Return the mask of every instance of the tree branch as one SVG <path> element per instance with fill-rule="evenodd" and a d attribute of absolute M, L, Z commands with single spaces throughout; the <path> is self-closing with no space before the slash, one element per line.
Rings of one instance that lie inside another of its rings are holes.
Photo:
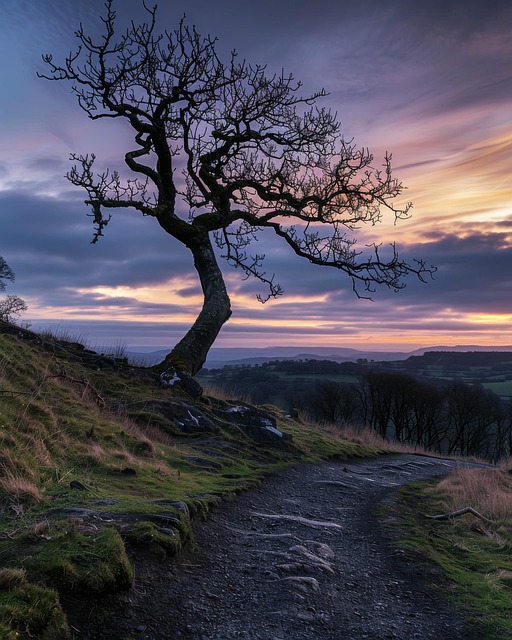
<path fill-rule="evenodd" d="M 427 515 L 427 517 L 431 519 L 440 520 L 451 519 L 469 513 L 474 516 L 478 518 L 487 522 L 492 522 L 490 519 L 484 516 L 474 509 L 468 506 L 454 511 L 442 514 L 436 515 Z"/>

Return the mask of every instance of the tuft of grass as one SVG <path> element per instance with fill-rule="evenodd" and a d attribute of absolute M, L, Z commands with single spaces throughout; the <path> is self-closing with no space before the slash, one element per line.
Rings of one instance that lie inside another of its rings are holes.
<path fill-rule="evenodd" d="M 30 479 L 14 473 L 10 470 L 6 470 L 0 480 L 0 503 L 5 504 L 34 504 L 43 501 L 44 497 L 38 486 Z"/>
<path fill-rule="evenodd" d="M 121 339 L 117 339 L 114 344 L 102 345 L 95 345 L 91 348 L 96 352 L 110 357 L 122 359 L 122 358 L 126 358 L 127 344 L 125 340 Z"/>
<path fill-rule="evenodd" d="M 380 452 L 405 453 L 412 453 L 422 455 L 431 455 L 430 451 L 419 445 L 408 444 L 393 440 L 388 440 L 373 429 L 361 425 L 343 424 L 344 425 L 337 424 L 323 423 L 316 425 L 318 429 L 329 434 L 342 441 L 346 441 L 369 446 Z M 307 413 L 306 414 L 300 417 L 305 424 L 313 424 Z"/>
<path fill-rule="evenodd" d="M 242 402 L 248 404 L 252 404 L 252 399 L 249 394 L 245 395 L 238 392 L 228 387 L 213 384 L 208 381 L 201 381 L 201 383 L 205 396 L 213 398 L 217 400 L 228 402 Z"/>
<path fill-rule="evenodd" d="M 384 442 L 372 440 L 367 441 L 356 432 L 352 432 L 348 435 L 338 427 L 328 425 L 320 426 L 309 423 L 302 423 L 291 420 L 287 420 L 279 425 L 282 430 L 293 436 L 295 444 L 305 458 L 311 461 L 318 461 L 324 459 L 347 459 L 351 457 L 359 457 L 363 458 L 375 456 L 386 451 L 389 447 L 389 442 L 387 448 Z"/>

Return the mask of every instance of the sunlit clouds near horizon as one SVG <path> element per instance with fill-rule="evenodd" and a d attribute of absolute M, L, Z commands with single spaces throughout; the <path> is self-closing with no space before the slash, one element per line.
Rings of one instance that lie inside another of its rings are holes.
<path fill-rule="evenodd" d="M 371 150 L 375 166 L 381 165 L 386 152 L 392 153 L 394 174 L 406 187 L 398 202 L 413 202 L 410 219 L 397 222 L 384 212 L 383 224 L 359 230 L 359 247 L 382 241 L 382 250 L 396 239 L 398 252 L 410 261 L 417 257 L 438 268 L 433 280 L 422 283 L 412 278 L 400 293 L 377 288 L 371 301 L 356 298 L 350 280 L 332 269 L 316 267 L 297 258 L 276 238 L 264 233 L 254 250 L 266 254 L 265 270 L 281 284 L 286 295 L 262 306 L 255 297 L 266 292 L 261 282 L 242 279 L 236 270 L 224 269 L 234 312 L 215 346 L 321 345 L 404 350 L 436 345 L 512 345 L 512 4 L 508 1 L 470 0 L 464 3 L 427 0 L 420 5 L 405 0 L 371 1 L 358 8 L 343 0 L 312 3 L 264 0 L 256 6 L 220 0 L 213 5 L 205 0 L 176 0 L 171 7 L 160 6 L 161 27 L 174 27 L 184 12 L 201 33 L 218 36 L 221 56 L 235 48 L 250 62 L 267 64 L 270 71 L 285 70 L 304 82 L 304 94 L 324 86 L 329 94 L 321 103 L 337 111 L 345 138 Z M 4 2 L 0 24 L 1 81 L 0 106 L 0 253 L 16 273 L 16 282 L 5 291 L 24 297 L 30 309 L 24 316 L 35 328 L 60 327 L 102 344 L 122 339 L 132 346 L 166 346 L 174 344 L 191 324 L 203 301 L 188 252 L 158 228 L 154 220 L 117 210 L 100 243 L 90 245 L 93 230 L 83 194 L 66 180 L 70 153 L 96 153 L 100 166 L 122 167 L 123 154 L 134 143 L 130 131 L 118 121 L 88 121 L 66 85 L 40 80 L 35 73 L 42 71 L 41 54 L 52 52 L 59 61 L 75 46 L 73 32 L 80 22 L 98 29 L 103 0 Z M 142 16 L 139 1 L 116 2 L 121 22 Z"/>

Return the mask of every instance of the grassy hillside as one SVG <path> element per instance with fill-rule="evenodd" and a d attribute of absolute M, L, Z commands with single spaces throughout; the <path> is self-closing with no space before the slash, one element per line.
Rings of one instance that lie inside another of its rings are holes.
<path fill-rule="evenodd" d="M 70 637 L 59 593 L 71 593 L 76 597 L 112 592 L 129 587 L 133 577 L 125 546 L 144 544 L 163 557 L 175 554 L 191 535 L 190 519 L 204 515 L 212 504 L 260 481 L 266 474 L 298 460 L 374 455 L 379 449 L 359 442 L 343 440 L 286 418 L 274 408 L 253 409 L 241 404 L 205 397 L 196 401 L 173 387 L 161 388 L 158 377 L 146 369 L 131 367 L 124 359 L 100 356 L 77 344 L 42 337 L 2 323 L 0 327 L 0 638 L 8 640 L 27 636 L 47 640 Z"/>
<path fill-rule="evenodd" d="M 133 367 L 123 359 L 95 354 L 78 344 L 40 336 L 0 322 L 0 639 L 70 640 L 71 636 L 61 594 L 70 595 L 74 601 L 130 588 L 134 575 L 129 558 L 132 547 L 143 546 L 163 559 L 173 556 L 191 539 L 191 520 L 205 516 L 211 506 L 261 481 L 265 475 L 298 461 L 377 455 L 382 444 L 372 446 L 342 433 L 337 435 L 289 419 L 274 407 L 251 407 L 241 402 L 209 397 L 194 400 L 176 387 L 161 388 L 157 376 L 148 369 Z M 457 592 L 474 611 L 482 611 L 505 635 L 490 633 L 488 638 L 509 637 L 511 567 L 510 464 L 487 475 L 486 470 L 471 471 L 471 484 L 457 475 L 437 487 L 409 487 L 402 492 L 400 527 L 403 532 L 402 546 L 408 545 L 437 562 L 459 587 Z M 483 513 L 485 520 L 475 522 L 471 515 L 451 521 L 431 521 L 427 515 L 469 505 Z M 498 508 L 480 499 L 499 495 Z M 470 495 L 459 490 L 463 483 L 477 489 Z"/>

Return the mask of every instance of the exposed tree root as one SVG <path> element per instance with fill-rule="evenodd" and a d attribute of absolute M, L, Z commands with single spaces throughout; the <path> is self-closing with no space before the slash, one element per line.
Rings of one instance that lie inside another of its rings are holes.
<path fill-rule="evenodd" d="M 263 513 L 253 512 L 253 515 L 259 517 L 279 520 L 283 520 L 296 522 L 304 525 L 309 526 L 316 528 L 322 528 L 324 527 L 341 529 L 342 527 L 338 524 L 333 522 L 327 521 L 320 521 L 308 519 L 300 516 L 296 516 L 283 514 L 267 514 Z"/>
<path fill-rule="evenodd" d="M 454 518 L 465 514 L 469 513 L 487 522 L 491 522 L 491 520 L 481 514 L 477 511 L 471 507 L 464 507 L 464 508 L 443 514 L 428 516 L 427 517 L 431 519 L 441 520 Z"/>

